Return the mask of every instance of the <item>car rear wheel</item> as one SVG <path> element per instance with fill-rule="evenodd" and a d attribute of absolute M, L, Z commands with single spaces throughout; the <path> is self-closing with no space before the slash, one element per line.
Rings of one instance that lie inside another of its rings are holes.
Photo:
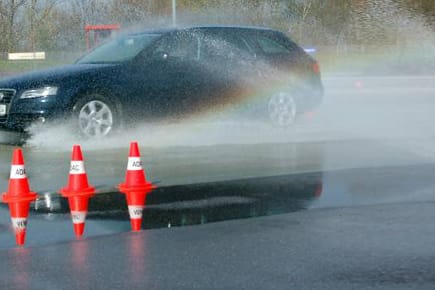
<path fill-rule="evenodd" d="M 74 107 L 75 116 L 76 116 L 78 124 L 78 130 L 81 135 L 88 138 L 101 138 L 110 135 L 119 125 L 119 119 L 116 107 L 111 101 L 99 95 L 93 95 L 79 100 Z"/>
<path fill-rule="evenodd" d="M 296 104 L 293 97 L 287 92 L 279 92 L 274 95 L 269 99 L 268 106 L 268 111 L 269 117 L 273 124 L 282 127 L 291 126 L 295 121 L 296 116 L 297 112 Z"/>

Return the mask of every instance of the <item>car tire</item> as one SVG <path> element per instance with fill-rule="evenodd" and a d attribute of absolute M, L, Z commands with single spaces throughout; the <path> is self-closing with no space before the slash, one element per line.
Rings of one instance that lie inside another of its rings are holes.
<path fill-rule="evenodd" d="M 100 94 L 93 94 L 82 98 L 77 101 L 73 108 L 73 116 L 75 120 L 78 133 L 83 137 L 91 139 L 96 138 L 102 138 L 110 135 L 117 131 L 120 126 L 120 114 L 119 105 Z"/>
<path fill-rule="evenodd" d="M 268 115 L 271 122 L 275 125 L 281 127 L 287 127 L 293 125 L 295 121 L 297 113 L 297 108 L 296 103 L 294 97 L 290 93 L 286 92 L 278 92 L 270 97 L 268 104 Z"/>

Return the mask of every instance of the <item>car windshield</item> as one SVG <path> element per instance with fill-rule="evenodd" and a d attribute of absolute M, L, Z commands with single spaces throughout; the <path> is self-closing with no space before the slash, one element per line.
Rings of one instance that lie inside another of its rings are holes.
<path fill-rule="evenodd" d="M 131 35 L 120 38 L 107 42 L 96 48 L 81 58 L 76 63 L 80 64 L 99 63 L 110 63 L 127 61 L 132 59 L 142 51 L 146 47 L 156 38 L 161 35 L 157 34 L 139 34 L 137 35 Z"/>

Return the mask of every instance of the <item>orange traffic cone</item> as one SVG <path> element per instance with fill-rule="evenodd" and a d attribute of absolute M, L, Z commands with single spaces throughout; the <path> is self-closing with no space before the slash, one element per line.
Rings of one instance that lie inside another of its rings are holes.
<path fill-rule="evenodd" d="M 68 198 L 74 230 L 76 237 L 81 237 L 84 232 L 86 215 L 88 210 L 88 206 L 89 198 L 93 196 L 95 192 L 94 187 L 90 186 L 88 183 L 87 175 L 85 171 L 84 162 L 81 150 L 80 145 L 74 145 L 72 154 L 70 170 L 69 174 L 68 185 L 60 190 L 63 197 Z"/>
<path fill-rule="evenodd" d="M 154 185 L 146 181 L 144 169 L 142 167 L 142 163 L 137 141 L 130 144 L 130 150 L 128 160 L 127 170 L 125 179 L 125 183 L 121 183 L 118 187 L 120 191 L 126 195 L 131 224 L 133 231 L 140 231 L 141 228 L 143 211 L 145 203 L 146 194 L 152 191 L 155 187 Z"/>
<path fill-rule="evenodd" d="M 14 149 L 13 154 L 8 191 L 1 196 L 4 203 L 8 203 L 11 215 L 11 220 L 15 233 L 17 245 L 24 245 L 26 232 L 27 220 L 29 213 L 30 202 L 36 200 L 37 194 L 30 191 L 29 185 L 25 169 L 23 155 L 21 149 Z"/>

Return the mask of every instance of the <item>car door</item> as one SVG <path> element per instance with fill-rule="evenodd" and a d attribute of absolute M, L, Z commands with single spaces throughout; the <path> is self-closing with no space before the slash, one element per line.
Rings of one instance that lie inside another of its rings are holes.
<path fill-rule="evenodd" d="M 255 57 L 246 44 L 234 31 L 222 29 L 220 30 L 209 32 L 205 38 L 201 47 L 201 55 L 202 61 L 207 68 L 209 75 L 207 87 L 210 93 L 208 95 L 210 104 L 214 104 L 226 106 L 240 102 L 240 97 L 244 95 L 246 91 L 253 82 L 252 77 L 253 71 L 255 74 Z"/>
<path fill-rule="evenodd" d="M 133 86 L 136 93 L 139 97 L 134 99 L 132 106 L 136 115 L 147 114 L 151 117 L 158 117 L 166 119 L 171 119 L 190 114 L 196 110 L 197 101 L 204 92 L 204 86 L 206 83 L 206 79 L 203 73 L 203 69 L 199 60 L 199 49 L 200 41 L 198 36 L 190 32 L 183 31 L 169 34 L 158 41 L 138 62 L 131 78 L 135 79 Z"/>

